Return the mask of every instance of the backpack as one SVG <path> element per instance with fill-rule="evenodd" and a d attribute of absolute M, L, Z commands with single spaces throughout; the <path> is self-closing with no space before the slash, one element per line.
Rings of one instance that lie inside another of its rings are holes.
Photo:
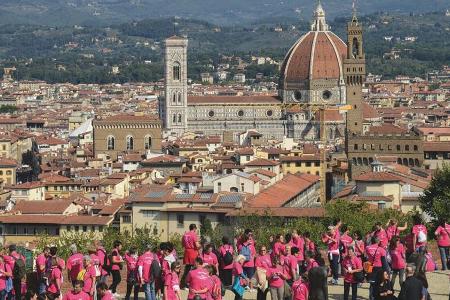
<path fill-rule="evenodd" d="M 242 245 L 242 247 L 239 254 L 244 256 L 246 260 L 246 261 L 250 261 L 251 259 L 251 253 L 250 249 L 248 245 Z"/>
<path fill-rule="evenodd" d="M 419 243 L 423 243 L 427 241 L 427 237 L 426 233 L 422 230 L 421 229 L 418 233 L 417 238 L 417 240 Z"/>
<path fill-rule="evenodd" d="M 14 279 L 22 279 L 26 277 L 26 268 L 24 260 L 21 257 L 17 258 L 13 256 L 12 256 L 15 261 L 14 268 L 13 266 L 12 274 Z"/>
<path fill-rule="evenodd" d="M 223 262 L 225 266 L 227 266 L 233 263 L 233 256 L 229 250 L 227 248 L 226 251 L 224 255 L 223 256 Z"/>

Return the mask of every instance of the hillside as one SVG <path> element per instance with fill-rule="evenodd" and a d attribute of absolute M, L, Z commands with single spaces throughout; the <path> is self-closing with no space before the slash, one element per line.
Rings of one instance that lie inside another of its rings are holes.
<path fill-rule="evenodd" d="M 151 18 L 161 18 L 177 16 L 208 21 L 219 25 L 248 24 L 266 18 L 276 18 L 280 20 L 287 18 L 297 18 L 309 20 L 315 1 L 305 0 L 232 0 L 223 1 L 211 0 L 173 0 L 169 1 L 161 0 L 3 0 L 0 9 L 0 24 L 34 24 L 58 26 L 67 25 L 99 25 L 116 24 L 130 21 Z M 379 11 L 387 11 L 391 13 L 416 13 L 448 9 L 450 5 L 448 0 L 380 0 L 376 1 L 362 1 L 357 5 L 361 14 L 369 14 Z M 352 0 L 323 0 L 323 4 L 330 17 L 349 15 Z"/>

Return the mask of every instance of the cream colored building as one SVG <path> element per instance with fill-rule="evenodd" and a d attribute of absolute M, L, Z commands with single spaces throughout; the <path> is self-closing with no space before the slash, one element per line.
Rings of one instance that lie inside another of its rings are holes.
<path fill-rule="evenodd" d="M 16 161 L 11 159 L 0 158 L 0 179 L 4 184 L 8 185 L 12 185 L 16 184 L 16 169 L 18 165 Z"/>

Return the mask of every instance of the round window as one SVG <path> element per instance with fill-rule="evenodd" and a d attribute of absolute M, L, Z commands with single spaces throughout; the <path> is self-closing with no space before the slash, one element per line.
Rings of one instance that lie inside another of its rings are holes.
<path fill-rule="evenodd" d="M 245 116 L 244 115 L 244 111 L 243 110 L 239 110 L 238 112 L 238 116 L 241 117 Z"/>
<path fill-rule="evenodd" d="M 322 96 L 323 98 L 323 99 L 327 100 L 331 98 L 332 94 L 330 91 L 326 90 L 327 91 L 324 91 Z"/>
<path fill-rule="evenodd" d="M 296 90 L 293 95 L 294 99 L 294 100 L 299 101 L 302 99 L 302 93 L 298 90 Z"/>
<path fill-rule="evenodd" d="M 271 117 L 273 115 L 273 111 L 272 110 L 268 110 L 266 113 L 267 116 Z"/>
<path fill-rule="evenodd" d="M 210 110 L 212 111 L 209 111 L 208 115 L 210 116 L 208 117 L 213 117 L 214 115 L 214 111 Z"/>

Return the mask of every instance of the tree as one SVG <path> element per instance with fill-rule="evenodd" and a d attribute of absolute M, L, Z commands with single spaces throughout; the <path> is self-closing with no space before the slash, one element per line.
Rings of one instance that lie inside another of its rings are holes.
<path fill-rule="evenodd" d="M 440 169 L 438 169 L 429 186 L 424 192 L 422 196 L 419 199 L 422 210 L 436 220 L 440 220 L 449 221 L 450 219 L 450 165 L 445 165 Z"/>

